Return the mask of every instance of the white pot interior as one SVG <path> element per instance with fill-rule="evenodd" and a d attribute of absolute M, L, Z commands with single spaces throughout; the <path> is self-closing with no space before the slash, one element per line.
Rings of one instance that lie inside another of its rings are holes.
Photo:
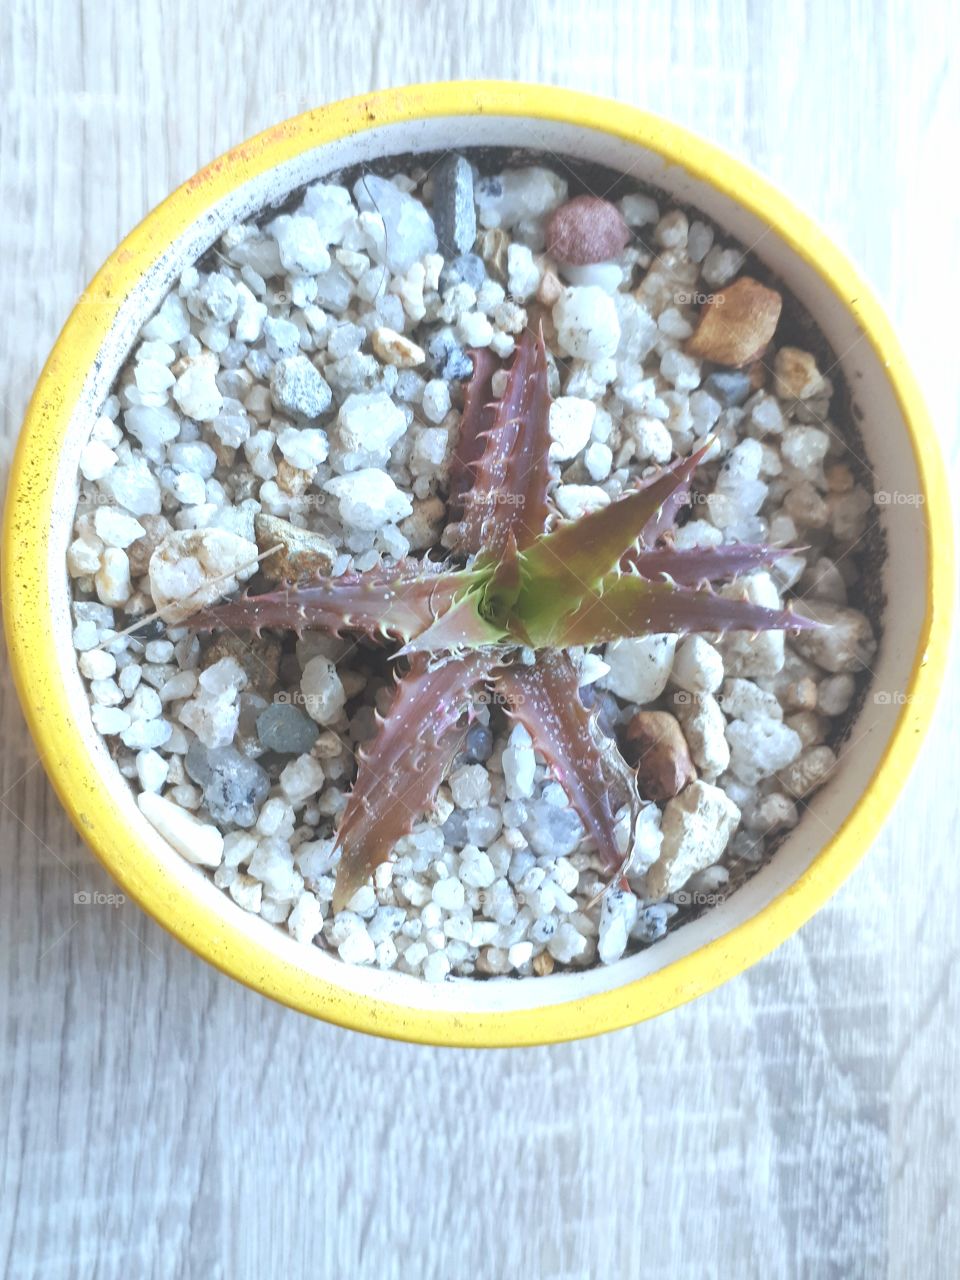
<path fill-rule="evenodd" d="M 645 951 L 609 966 L 528 981 L 459 979 L 435 985 L 402 974 L 349 966 L 320 948 L 300 946 L 279 929 L 243 912 L 202 874 L 183 861 L 142 818 L 133 795 L 92 726 L 87 696 L 73 658 L 65 557 L 76 500 L 78 457 L 97 413 L 141 327 L 184 268 L 215 242 L 228 226 L 283 198 L 300 186 L 341 169 L 389 155 L 476 146 L 513 146 L 596 162 L 657 186 L 682 203 L 696 206 L 766 264 L 814 317 L 835 353 L 850 388 L 877 491 L 915 495 L 920 486 L 909 438 L 882 364 L 850 313 L 823 279 L 794 253 L 773 228 L 682 168 L 639 146 L 575 124 L 475 115 L 377 127 L 318 148 L 242 186 L 214 206 L 166 250 L 120 310 L 70 424 L 59 467 L 57 510 L 63 514 L 50 539 L 51 614 L 56 645 L 69 659 L 64 677 L 72 711 L 107 791 L 152 857 L 217 913 L 224 927 L 243 930 L 252 948 L 265 948 L 301 969 L 344 988 L 402 1006 L 459 1012 L 523 1010 L 584 997 L 654 973 L 749 920 L 789 887 L 841 827 L 864 792 L 888 744 L 913 667 L 924 613 L 927 564 L 922 507 L 891 504 L 881 514 L 890 535 L 883 584 L 888 604 L 881 647 L 874 665 L 873 687 L 890 695 L 885 703 L 868 696 L 832 779 L 814 797 L 801 822 L 762 869 L 729 898 Z"/>

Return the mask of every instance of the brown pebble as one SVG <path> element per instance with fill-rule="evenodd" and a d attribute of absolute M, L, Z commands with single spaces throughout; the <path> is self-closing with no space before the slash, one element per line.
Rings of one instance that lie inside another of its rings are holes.
<path fill-rule="evenodd" d="M 333 544 L 322 535 L 294 526 L 281 518 L 261 513 L 255 516 L 254 523 L 256 543 L 261 553 L 279 545 L 281 549 L 261 561 L 260 570 L 269 581 L 297 581 L 319 574 L 331 574 L 337 553 Z"/>
<path fill-rule="evenodd" d="M 713 296 L 701 311 L 697 330 L 685 345 L 689 354 L 729 367 L 740 367 L 757 358 L 773 337 L 781 313 L 782 297 L 778 292 L 767 288 L 754 279 L 744 276 Z"/>
<path fill-rule="evenodd" d="M 632 719 L 626 729 L 624 749 L 625 758 L 636 767 L 638 785 L 641 795 L 650 800 L 664 801 L 676 795 L 690 782 L 696 780 L 697 774 L 680 724 L 674 716 L 664 711 L 640 711 Z"/>
<path fill-rule="evenodd" d="M 812 354 L 796 347 L 782 347 L 777 353 L 774 362 L 774 391 L 780 397 L 788 400 L 812 398 L 822 389 L 823 380 Z"/>
<path fill-rule="evenodd" d="M 616 259 L 622 252 L 630 240 L 630 230 L 616 206 L 594 195 L 582 195 L 573 198 L 556 210 L 548 222 L 546 234 L 547 250 L 560 262 L 572 265 L 584 265 Z"/>
<path fill-rule="evenodd" d="M 532 965 L 533 969 L 537 976 L 548 976 L 554 971 L 554 960 L 548 951 L 543 951 L 533 958 Z"/>

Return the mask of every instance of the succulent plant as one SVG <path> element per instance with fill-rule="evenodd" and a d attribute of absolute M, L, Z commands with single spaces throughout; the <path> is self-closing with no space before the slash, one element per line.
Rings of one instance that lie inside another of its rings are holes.
<path fill-rule="evenodd" d="M 402 664 L 392 704 L 370 744 L 359 752 L 358 771 L 335 837 L 341 852 L 333 906 L 342 908 L 428 807 L 460 748 L 478 697 L 486 694 L 526 728 L 574 807 L 611 877 L 628 862 L 641 801 L 634 772 L 580 698 L 578 668 L 567 650 L 647 634 L 800 628 L 811 624 L 799 616 L 716 595 L 709 585 L 774 561 L 786 549 L 741 545 L 677 551 L 670 532 L 710 442 L 614 502 L 571 521 L 559 521 L 550 503 L 548 372 L 543 340 L 528 332 L 520 340 L 500 399 L 492 397 L 492 380 L 499 363 L 488 350 L 473 351 L 457 446 L 449 472 L 448 563 L 405 559 L 391 566 L 303 582 L 206 608 L 190 620 L 196 630 L 263 628 L 355 633 L 402 645 L 395 654 Z"/>

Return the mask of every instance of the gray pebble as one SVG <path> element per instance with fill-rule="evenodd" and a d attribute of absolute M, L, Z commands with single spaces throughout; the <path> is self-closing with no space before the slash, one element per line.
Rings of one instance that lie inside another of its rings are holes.
<path fill-rule="evenodd" d="M 258 738 L 263 748 L 285 754 L 300 755 L 308 753 L 319 735 L 319 726 L 294 705 L 282 702 L 273 704 L 259 714 L 256 724 Z"/>
<path fill-rule="evenodd" d="M 188 775 L 202 788 L 205 805 L 214 821 L 241 827 L 253 826 L 270 786 L 269 776 L 261 766 L 231 746 L 208 749 L 198 741 L 193 741 L 185 758 L 185 765 Z"/>

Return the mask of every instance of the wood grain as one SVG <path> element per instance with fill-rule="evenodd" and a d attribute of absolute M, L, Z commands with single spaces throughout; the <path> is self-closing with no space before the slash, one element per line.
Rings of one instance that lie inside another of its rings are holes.
<path fill-rule="evenodd" d="M 833 902 L 773 956 L 711 996 L 656 1022 L 585 1044 L 498 1053 L 439 1051 L 373 1041 L 305 1020 L 244 990 L 187 953 L 133 907 L 76 907 L 75 891 L 111 888 L 68 825 L 38 767 L 7 678 L 0 689 L 0 1004 L 3 1182 L 0 1197 L 0 1272 L 13 1280 L 260 1276 L 543 1278 L 630 1277 L 945 1277 L 960 1270 L 960 1206 L 956 1192 L 960 990 L 956 686 L 944 687 L 944 712 L 881 840 Z M 958 215 L 947 185 L 960 82 L 948 60 L 960 37 L 955 5 L 890 3 L 611 2 L 357 0 L 338 4 L 8 1 L 0 18 L 2 260 L 8 301 L 0 316 L 4 463 L 42 361 L 79 290 L 122 234 L 173 187 L 230 144 L 301 108 L 375 87 L 425 79 L 493 76 L 571 85 L 646 106 L 699 131 L 758 166 L 819 220 L 872 277 L 903 334 L 956 473 L 960 372 L 951 320 L 958 283 Z"/>

